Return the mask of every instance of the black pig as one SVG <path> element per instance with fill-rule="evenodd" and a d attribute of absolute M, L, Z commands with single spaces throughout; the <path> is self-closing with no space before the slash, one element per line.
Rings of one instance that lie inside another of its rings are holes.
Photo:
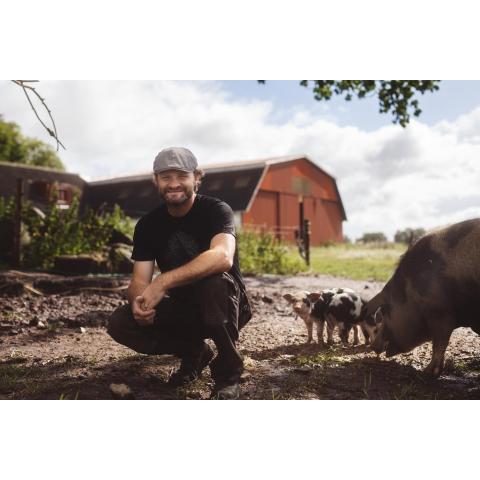
<path fill-rule="evenodd" d="M 424 371 L 436 378 L 442 373 L 446 348 L 453 330 L 459 327 L 471 327 L 478 335 L 480 331 L 480 218 L 466 221 L 429 233 L 417 241 L 402 257 L 393 275 L 381 292 L 367 303 L 365 315 L 366 328 L 370 336 L 372 348 L 378 353 L 385 351 L 387 356 L 409 351 L 427 341 L 432 341 L 433 348 L 432 359 Z"/>

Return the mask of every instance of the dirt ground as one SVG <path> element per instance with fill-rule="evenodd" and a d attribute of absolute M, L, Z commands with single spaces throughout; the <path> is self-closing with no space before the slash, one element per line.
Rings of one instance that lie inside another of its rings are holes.
<path fill-rule="evenodd" d="M 367 351 L 363 345 L 344 348 L 337 342 L 333 348 L 322 349 L 316 344 L 306 345 L 306 330 L 302 320 L 295 320 L 282 294 L 297 290 L 318 290 L 329 287 L 350 287 L 369 299 L 383 287 L 380 283 L 341 279 L 322 275 L 286 277 L 266 276 L 245 278 L 254 309 L 254 317 L 241 333 L 239 348 L 244 357 L 246 369 L 242 379 L 241 398 L 248 399 L 480 399 L 480 338 L 469 329 L 456 329 L 447 350 L 447 360 L 444 374 L 437 381 L 426 378 L 421 372 L 430 360 L 431 346 L 426 344 L 409 353 L 388 359 Z M 76 287 L 61 293 L 40 295 L 36 288 L 24 291 L 6 288 L 0 289 L 0 399 L 112 399 L 109 387 L 112 383 L 127 383 L 136 399 L 208 399 L 212 382 L 207 368 L 202 378 L 187 388 L 170 389 L 166 384 L 169 373 L 180 364 L 173 356 L 143 356 L 115 343 L 106 333 L 105 326 L 111 311 L 125 301 L 122 292 L 98 291 Z M 127 278 L 118 278 L 115 285 L 125 285 Z"/>

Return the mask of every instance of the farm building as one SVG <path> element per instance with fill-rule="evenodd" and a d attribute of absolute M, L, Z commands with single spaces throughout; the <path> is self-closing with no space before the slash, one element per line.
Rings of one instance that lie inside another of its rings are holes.
<path fill-rule="evenodd" d="M 49 203 L 52 198 L 56 198 L 57 204 L 67 207 L 71 204 L 73 198 L 76 193 L 81 195 L 87 182 L 78 175 L 44 167 L 33 166 L 16 163 L 4 162 L 0 162 L 0 196 L 6 198 L 15 196 L 17 191 L 17 180 L 22 179 L 23 198 L 29 200 L 37 207 L 41 209 Z"/>
<path fill-rule="evenodd" d="M 301 155 L 260 160 L 247 161 L 218 165 L 202 166 L 206 174 L 199 191 L 200 193 L 220 198 L 230 205 L 234 211 L 237 225 L 246 228 L 274 232 L 278 238 L 288 241 L 294 241 L 300 220 L 300 204 L 303 203 L 304 218 L 311 221 L 311 245 L 320 244 L 329 241 L 343 241 L 342 222 L 346 220 L 346 213 L 334 178 L 313 162 L 308 156 Z M 152 182 L 152 174 L 145 174 L 91 182 L 86 185 L 82 204 L 97 208 L 104 206 L 109 207 L 116 203 L 130 216 L 138 218 L 157 206 L 159 202 L 158 194 Z"/>

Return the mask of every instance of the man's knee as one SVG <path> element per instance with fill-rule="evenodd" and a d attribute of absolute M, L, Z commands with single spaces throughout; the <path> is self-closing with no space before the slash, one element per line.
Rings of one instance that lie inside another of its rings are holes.
<path fill-rule="evenodd" d="M 212 299 L 218 298 L 219 295 L 227 295 L 231 292 L 235 285 L 233 279 L 226 274 L 217 274 L 204 278 L 196 283 L 196 287 L 197 295 L 203 300 L 208 301 Z"/>
<path fill-rule="evenodd" d="M 238 288 L 235 282 L 231 276 L 227 274 L 216 274 L 203 279 L 196 284 L 196 293 L 202 321 L 207 328 L 221 326 L 231 324 L 236 328 L 238 320 L 239 296 Z"/>
<path fill-rule="evenodd" d="M 114 339 L 118 341 L 123 337 L 125 333 L 131 326 L 134 321 L 133 315 L 129 303 L 121 306 L 114 310 L 109 319 L 107 327 L 107 331 L 110 336 Z"/>

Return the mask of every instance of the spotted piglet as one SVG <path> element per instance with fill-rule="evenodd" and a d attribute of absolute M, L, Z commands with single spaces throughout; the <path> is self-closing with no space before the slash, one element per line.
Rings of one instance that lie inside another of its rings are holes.
<path fill-rule="evenodd" d="M 365 338 L 365 343 L 368 344 L 368 334 L 365 329 L 363 323 L 366 301 L 352 290 L 348 288 L 334 288 L 323 290 L 319 293 L 312 293 L 308 295 L 308 298 L 313 305 L 311 309 L 311 316 L 322 319 L 327 322 L 327 328 L 328 344 L 332 343 L 333 326 L 338 326 L 339 331 L 339 335 L 343 344 L 347 346 L 350 332 L 353 328 L 354 336 L 353 345 L 359 344 L 358 327 L 361 328 Z"/>
<path fill-rule="evenodd" d="M 310 292 L 303 291 L 292 294 L 287 292 L 283 297 L 287 302 L 291 304 L 293 311 L 297 317 L 299 317 L 304 321 L 307 328 L 307 335 L 308 333 L 307 343 L 311 343 L 313 339 L 313 329 L 314 319 L 310 316 L 310 312 L 312 305 L 311 301 L 309 299 Z M 317 323 L 317 330 L 318 342 L 323 342 L 323 328 L 321 334 L 319 330 L 319 326 Z"/>
<path fill-rule="evenodd" d="M 307 291 L 302 291 L 295 294 L 288 293 L 282 296 L 292 305 L 292 308 L 297 317 L 301 317 L 306 326 L 308 335 L 307 344 L 311 343 L 313 339 L 313 325 L 315 324 L 316 328 L 318 343 L 323 346 L 324 342 L 323 334 L 325 322 L 327 322 L 327 336 L 329 344 L 332 343 L 333 334 L 333 330 L 335 326 L 335 322 L 327 318 L 323 314 L 318 317 L 318 312 L 315 311 L 315 302 L 314 298 L 318 300 L 321 294 L 311 293 Z"/>

